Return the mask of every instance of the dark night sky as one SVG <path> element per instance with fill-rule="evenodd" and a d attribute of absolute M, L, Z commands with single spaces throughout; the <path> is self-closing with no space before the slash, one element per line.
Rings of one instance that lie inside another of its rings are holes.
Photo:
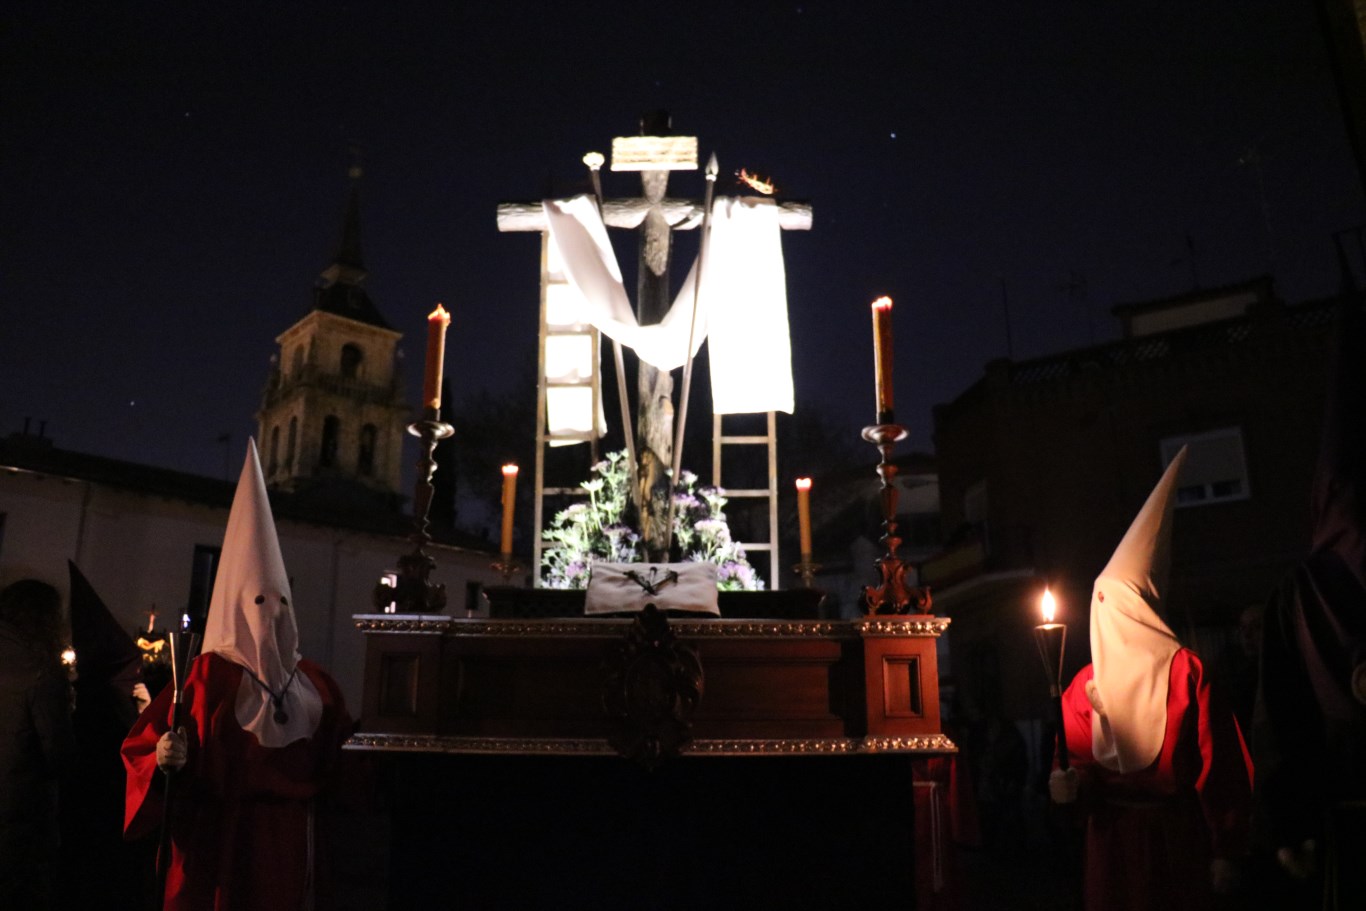
<path fill-rule="evenodd" d="M 1243 3 L 906 0 L 858 4 L 450 3 L 126 4 L 10 3 L 0 15 L 3 194 L 0 198 L 0 435 L 41 419 L 59 446 L 212 475 L 223 473 L 227 431 L 235 474 L 279 332 L 300 317 L 337 244 L 352 144 L 364 149 L 363 240 L 373 299 L 405 337 L 415 401 L 425 314 L 440 300 L 454 313 L 447 364 L 458 397 L 482 387 L 534 397 L 524 366 L 535 354 L 538 240 L 496 232 L 495 204 L 578 187 L 583 153 L 634 131 L 642 111 L 671 110 L 676 132 L 698 135 L 702 157 L 715 150 L 725 176 L 741 166 L 772 175 L 785 195 L 815 204 L 814 230 L 785 235 L 798 408 L 819 408 L 853 429 L 873 418 L 869 301 L 885 292 L 896 298 L 898 415 L 928 449 L 931 405 L 961 393 L 1008 344 L 1001 289 L 1008 293 L 1012 354 L 1024 359 L 1115 337 L 1109 307 L 1274 273 L 1283 298 L 1295 303 L 1336 289 L 1332 232 L 1366 222 L 1366 215 L 1310 0 L 1247 0 Z M 676 175 L 673 195 L 701 195 L 701 174 Z M 635 176 L 606 174 L 609 196 L 636 192 Z"/>

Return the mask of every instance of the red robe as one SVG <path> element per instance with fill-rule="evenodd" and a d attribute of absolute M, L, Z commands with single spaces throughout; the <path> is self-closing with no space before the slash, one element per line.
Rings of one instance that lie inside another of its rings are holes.
<path fill-rule="evenodd" d="M 1124 775 L 1097 764 L 1092 752 L 1092 710 L 1084 688 L 1094 675 L 1090 664 L 1079 672 L 1061 698 L 1069 755 L 1081 778 L 1080 807 L 1087 816 L 1085 879 L 1087 909 L 1150 911 L 1210 907 L 1210 863 L 1213 858 L 1237 860 L 1246 852 L 1250 817 L 1252 765 L 1232 711 L 1211 695 L 1209 680 L 1198 657 L 1182 648 L 1172 658 L 1167 699 L 1167 724 L 1161 750 L 1151 766 Z"/>
<path fill-rule="evenodd" d="M 980 839 L 971 784 L 961 752 L 945 756 L 933 756 L 917 760 L 912 767 L 915 816 L 915 838 L 916 908 L 920 911 L 954 911 L 964 904 L 961 863 L 958 846 L 980 847 Z"/>
<path fill-rule="evenodd" d="M 298 671 L 310 679 L 322 699 L 323 713 L 315 735 L 280 748 L 262 748 L 255 735 L 243 730 L 235 717 L 235 700 L 243 674 L 242 666 L 211 652 L 194 660 L 184 690 L 184 723 L 188 745 L 187 765 L 175 775 L 171 826 L 172 859 L 167 878 L 165 911 L 267 911 L 304 909 L 312 878 L 312 804 L 332 772 L 352 725 L 336 683 L 314 663 L 301 659 Z M 163 777 L 156 769 L 155 746 L 170 724 L 172 692 L 168 686 L 140 717 L 124 741 L 122 752 L 127 774 L 125 833 L 130 838 L 158 831 L 163 814 Z"/>

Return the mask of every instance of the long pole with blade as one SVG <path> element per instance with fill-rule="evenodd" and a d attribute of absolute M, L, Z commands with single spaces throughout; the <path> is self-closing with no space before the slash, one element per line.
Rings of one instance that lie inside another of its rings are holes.
<path fill-rule="evenodd" d="M 693 360 L 693 349 L 706 251 L 708 246 L 715 184 L 718 172 L 718 163 L 714 151 L 710 157 L 705 171 L 706 181 L 703 211 L 703 221 L 693 289 L 693 303 L 680 398 L 680 404 L 674 441 L 670 483 L 671 489 L 665 537 L 665 554 L 671 547 L 675 509 L 675 498 L 671 490 L 679 481 L 688 408 Z"/>
<path fill-rule="evenodd" d="M 629 489 L 638 511 L 643 507 L 639 501 L 640 495 L 636 479 L 637 475 L 636 451 L 633 425 L 631 419 L 623 356 L 620 343 L 615 339 L 611 338 L 619 403 L 629 469 Z M 605 159 L 599 152 L 589 152 L 582 159 L 589 169 L 600 217 L 604 217 L 604 198 L 599 171 Z M 596 425 L 597 415 L 593 414 L 592 420 Z"/>

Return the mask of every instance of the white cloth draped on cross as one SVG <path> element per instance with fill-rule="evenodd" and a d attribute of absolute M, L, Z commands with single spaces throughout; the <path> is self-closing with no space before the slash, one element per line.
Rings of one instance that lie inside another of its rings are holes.
<path fill-rule="evenodd" d="M 721 414 L 793 410 L 793 386 L 784 270 L 776 203 L 767 199 L 721 197 L 714 201 L 710 234 L 702 255 L 705 273 L 699 293 L 693 355 L 708 338 L 714 413 Z M 635 351 L 641 359 L 662 370 L 673 370 L 686 362 L 697 265 L 695 261 L 668 313 L 658 325 L 640 326 L 631 307 L 603 221 L 591 196 L 579 196 L 568 199 L 543 201 L 555 262 L 574 291 L 579 319 Z M 552 407 L 551 426 L 591 425 L 586 413 L 576 419 L 564 414 L 557 416 Z"/>

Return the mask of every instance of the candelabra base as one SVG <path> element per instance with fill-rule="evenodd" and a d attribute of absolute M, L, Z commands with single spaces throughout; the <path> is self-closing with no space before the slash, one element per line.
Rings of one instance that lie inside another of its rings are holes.
<path fill-rule="evenodd" d="M 802 581 L 802 587 L 808 589 L 814 588 L 814 575 L 822 566 L 809 560 L 809 555 L 803 555 L 803 560 L 792 567 L 794 573 L 798 574 Z"/>
<path fill-rule="evenodd" d="M 440 420 L 438 408 L 425 408 L 423 419 L 410 424 L 407 432 L 419 438 L 421 458 L 418 462 L 414 501 L 414 532 L 411 536 L 414 546 L 413 552 L 399 557 L 399 571 L 394 585 L 378 584 L 373 593 L 373 600 L 378 611 L 392 613 L 438 613 L 446 607 L 445 585 L 430 581 L 429 576 L 436 565 L 435 561 L 423 548 L 432 540 L 428 532 L 428 515 L 433 494 L 432 476 L 436 468 L 434 450 L 437 442 L 453 435 L 453 426 Z"/>
<path fill-rule="evenodd" d="M 897 534 L 896 510 L 898 495 L 895 479 L 898 469 L 890 457 L 895 443 L 905 438 L 909 432 L 902 426 L 887 421 L 863 428 L 862 437 L 879 449 L 882 458 L 876 469 L 881 481 L 881 502 L 883 518 L 883 534 L 880 539 L 887 549 L 876 565 L 881 579 L 880 584 L 864 587 L 865 609 L 866 614 L 895 614 L 930 613 L 932 603 L 929 589 L 910 585 L 906 577 L 910 567 L 896 554 L 902 539 Z M 878 416 L 890 418 L 889 412 Z"/>
<path fill-rule="evenodd" d="M 503 585 L 507 586 L 511 585 L 513 576 L 523 568 L 513 559 L 513 555 L 509 552 L 503 552 L 500 556 L 500 560 L 494 562 L 490 565 L 494 570 L 500 573 L 502 577 Z"/>
<path fill-rule="evenodd" d="M 377 584 L 373 593 L 373 603 L 377 610 L 383 613 L 424 614 L 439 613 L 445 608 L 447 601 L 444 584 L 432 582 L 428 577 L 436 565 L 434 559 L 420 550 L 399 557 L 399 571 L 394 586 L 382 582 Z"/>

